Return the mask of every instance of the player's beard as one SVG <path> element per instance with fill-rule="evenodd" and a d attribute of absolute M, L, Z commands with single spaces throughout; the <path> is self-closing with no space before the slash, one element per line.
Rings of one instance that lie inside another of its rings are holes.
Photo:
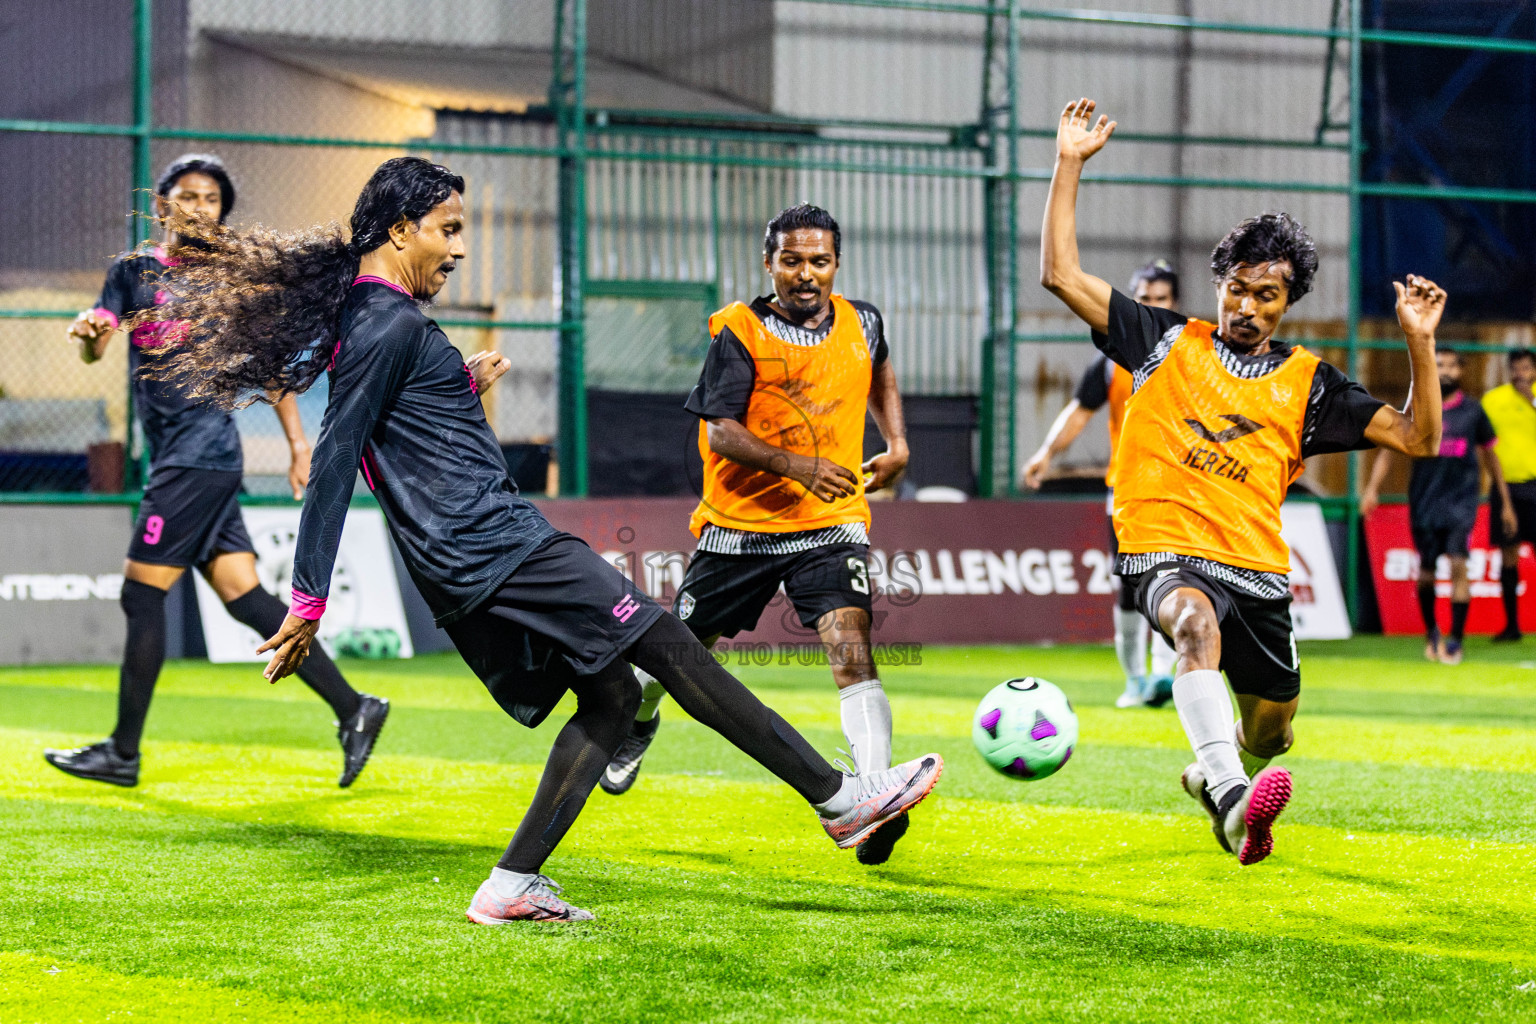
<path fill-rule="evenodd" d="M 1443 377 L 1439 379 L 1442 401 L 1450 399 L 1460 388 L 1459 382 L 1452 382 Z"/>

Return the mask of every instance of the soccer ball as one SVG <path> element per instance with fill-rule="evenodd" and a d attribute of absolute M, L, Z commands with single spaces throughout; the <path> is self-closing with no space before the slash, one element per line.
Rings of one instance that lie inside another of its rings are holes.
<path fill-rule="evenodd" d="M 1005 775 L 1026 780 L 1044 779 L 1058 771 L 1070 758 L 1078 738 L 1078 721 L 1069 699 L 1055 684 L 1035 678 L 1021 678 L 1007 681 L 994 688 L 980 702 L 973 719 L 973 742 L 984 761 Z"/>

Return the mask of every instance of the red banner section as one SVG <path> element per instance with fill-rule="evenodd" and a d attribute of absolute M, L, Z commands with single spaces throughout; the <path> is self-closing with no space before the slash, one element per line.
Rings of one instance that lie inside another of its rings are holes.
<path fill-rule="evenodd" d="M 1380 506 L 1365 522 L 1365 534 L 1384 633 L 1391 634 L 1420 634 L 1425 630 L 1417 604 L 1416 590 L 1420 561 L 1410 534 L 1407 505 Z M 1501 551 L 1488 543 L 1488 508 L 1480 507 L 1469 544 L 1468 573 L 1472 593 L 1467 630 L 1475 634 L 1493 634 L 1504 626 L 1499 577 L 1502 565 Z M 1520 592 L 1523 596 L 1536 579 L 1536 563 L 1531 560 L 1531 545 L 1522 545 L 1520 564 Z M 1442 556 L 1436 568 L 1436 589 L 1438 598 L 1449 599 L 1451 591 L 1449 561 Z M 1536 630 L 1536 610 L 1528 601 L 1521 601 L 1520 624 L 1522 631 Z M 1441 629 L 1448 628 L 1448 611 L 1442 607 L 1439 612 Z"/>
<path fill-rule="evenodd" d="M 1096 642 L 1111 639 L 1110 610 L 1114 591 L 1107 548 L 1108 525 L 1102 501 L 1038 502 L 975 501 L 955 504 L 874 503 L 870 571 L 878 644 L 925 643 Z M 556 527 L 581 537 L 650 593 L 670 606 L 695 545 L 686 523 L 695 502 L 681 499 L 597 499 L 539 504 Z M 802 626 L 781 590 L 764 613 L 756 630 L 737 639 L 775 643 L 816 641 L 815 632 Z"/>

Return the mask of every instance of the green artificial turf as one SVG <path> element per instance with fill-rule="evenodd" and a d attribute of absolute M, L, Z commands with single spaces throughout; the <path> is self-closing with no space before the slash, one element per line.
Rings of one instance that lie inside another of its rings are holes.
<path fill-rule="evenodd" d="M 514 828 L 562 715 L 532 733 L 505 718 L 455 657 L 342 665 L 351 680 L 396 705 L 373 762 L 351 791 L 334 788 L 340 762 L 327 709 L 295 680 L 268 687 L 251 666 L 168 665 L 150 718 L 141 786 L 129 791 L 69 779 L 42 763 L 41 748 L 97 740 L 112 724 L 116 668 L 0 669 L 0 1022 L 149 1021 L 1021 1021 L 1536 1021 L 1536 662 L 1476 640 L 1459 668 L 1423 663 L 1416 642 L 1374 639 L 1303 646 L 1304 690 L 1290 765 L 1298 785 L 1267 863 L 1244 870 L 1216 847 L 1203 815 L 1176 783 L 1189 755 L 1172 709 L 1116 711 L 1116 665 L 1108 648 L 936 648 L 885 672 L 902 757 L 937 749 L 947 772 L 887 867 L 866 870 L 826 840 L 809 809 L 762 770 L 671 706 L 639 784 L 622 799 L 598 793 L 546 870 L 598 918 L 582 925 L 470 926 L 462 911 Z M 1070 693 L 1081 717 L 1082 744 L 1063 773 L 1028 785 L 991 773 L 969 747 L 974 702 L 996 682 L 1022 673 L 1051 678 Z M 830 756 L 841 743 L 835 695 L 823 667 L 731 666 Z"/>

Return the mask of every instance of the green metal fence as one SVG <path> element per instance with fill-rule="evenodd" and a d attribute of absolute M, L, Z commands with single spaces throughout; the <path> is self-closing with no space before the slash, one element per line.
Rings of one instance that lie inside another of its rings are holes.
<path fill-rule="evenodd" d="M 647 387 L 667 389 L 703 354 L 702 330 L 676 337 L 676 325 L 711 304 L 753 293 L 762 223 L 781 206 L 805 197 L 836 210 L 848 232 L 874 240 L 845 264 L 843 288 L 876 301 L 900 328 L 904 388 L 930 394 L 975 394 L 980 402 L 978 474 L 981 492 L 989 497 L 1017 495 L 1018 346 L 1033 343 L 1084 343 L 1079 332 L 1030 331 L 1019 321 L 1020 283 L 1034 271 L 1033 255 L 1019 252 L 1022 221 L 1036 222 L 1037 209 L 1021 209 L 1020 190 L 1050 180 L 1050 166 L 1027 166 L 1024 146 L 1054 137 L 1054 126 L 1021 123 L 1021 43 L 1030 26 L 1043 23 L 1313 40 L 1327 48 L 1330 74 L 1335 63 L 1349 70 L 1348 118 L 1322 127 L 1309 139 L 1118 132 L 1116 145 L 1202 145 L 1264 151 L 1310 149 L 1347 156 L 1348 176 L 1342 181 L 1090 172 L 1086 186 L 1339 195 L 1349 205 L 1348 312 L 1337 338 L 1312 339 L 1336 349 L 1353 375 L 1364 352 L 1398 345 L 1363 337 L 1360 311 L 1360 197 L 1463 199 L 1490 202 L 1536 202 L 1536 192 L 1362 182 L 1361 49 L 1370 43 L 1536 54 L 1536 42 L 1366 29 L 1359 0 L 1340 0 L 1347 17 L 1330 26 L 1244 24 L 1118 11 L 1026 9 L 1020 1 L 807 0 L 808 2 L 973 16 L 985 22 L 984 83 L 974 121 L 953 124 L 594 108 L 587 101 L 587 0 L 555 0 L 547 107 L 517 115 L 439 113 L 431 138 L 206 130 L 163 123 L 155 111 L 153 0 L 134 0 L 132 122 L 0 121 L 0 131 L 125 142 L 133 189 L 124 243 L 135 244 L 148 236 L 148 191 L 159 163 L 184 148 L 218 147 L 233 165 L 310 168 L 307 187 L 355 194 L 359 168 L 402 151 L 434 155 L 467 173 L 470 190 L 471 260 L 444 297 L 441 321 L 465 349 L 498 346 L 518 365 L 490 414 L 502 437 L 551 441 L 557 447 L 560 494 L 581 495 L 587 491 L 585 393 L 588 384 L 611 384 L 640 356 L 658 368 L 640 376 Z M 90 302 L 90 285 L 73 278 L 64 286 L 24 294 L 0 311 L 0 365 L 20 365 L 23 351 L 36 380 L 8 380 L 0 371 L 0 400 L 26 397 L 38 466 L 47 455 L 75 456 L 126 444 L 122 498 L 133 500 L 143 453 L 133 443 L 121 348 L 87 375 L 68 366 L 62 331 L 75 312 Z M 28 480 L 0 464 L 0 500 L 89 499 L 89 494 L 51 494 L 47 471 Z M 1357 509 L 1351 460 L 1347 494 L 1335 505 L 1348 522 L 1353 570 Z M 614 332 L 591 333 L 594 320 L 625 324 L 625 336 L 640 339 L 628 352 L 612 351 Z M 1498 348 L 1477 341 L 1453 342 L 1472 349 Z M 1337 142 L 1322 128 L 1348 130 Z M 312 430 L 315 399 L 305 408 Z"/>

